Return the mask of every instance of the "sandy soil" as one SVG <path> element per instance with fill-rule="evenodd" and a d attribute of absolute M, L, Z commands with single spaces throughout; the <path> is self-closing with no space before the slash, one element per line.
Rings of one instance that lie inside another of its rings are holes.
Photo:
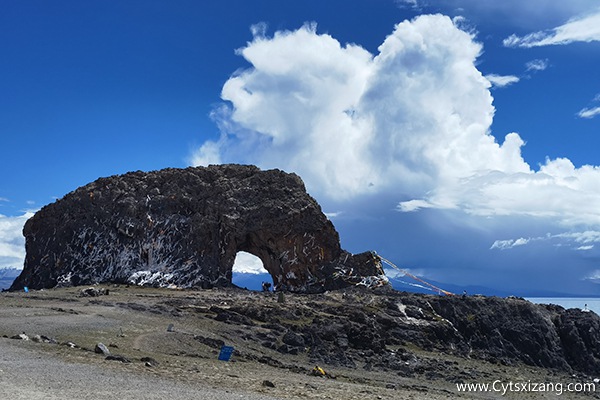
<path fill-rule="evenodd" d="M 281 354 L 248 339 L 248 329 L 260 330 L 261 326 L 251 327 L 219 322 L 207 311 L 211 304 L 225 307 L 238 301 L 264 302 L 265 307 L 279 307 L 275 295 L 269 297 L 259 293 L 232 290 L 182 291 L 143 288 L 104 286 L 111 291 L 108 296 L 80 297 L 81 288 L 56 289 L 26 293 L 0 293 L 0 399 L 198 399 L 361 399 L 485 399 L 504 398 L 527 399 L 557 399 L 557 390 L 540 392 L 508 391 L 503 395 L 501 385 L 544 382 L 563 385 L 562 398 L 600 398 L 595 392 L 566 393 L 567 384 L 581 383 L 575 378 L 556 372 L 520 365 L 506 366 L 412 349 L 417 355 L 448 365 L 451 370 L 473 378 L 471 383 L 496 383 L 497 391 L 464 393 L 458 391 L 456 384 L 441 375 L 428 378 L 405 377 L 393 372 L 371 371 L 321 366 L 336 379 L 313 376 L 309 373 L 314 366 L 304 355 Z M 235 347 L 237 351 L 230 362 L 218 361 L 219 340 Z M 112 354 L 127 357 L 129 363 L 105 359 L 105 355 L 94 353 L 94 347 L 100 342 L 106 345 Z M 57 343 L 26 341 L 9 338 L 23 332 L 31 338 L 37 335 L 55 339 Z M 304 297 L 289 295 L 286 302 L 301 302 Z"/>

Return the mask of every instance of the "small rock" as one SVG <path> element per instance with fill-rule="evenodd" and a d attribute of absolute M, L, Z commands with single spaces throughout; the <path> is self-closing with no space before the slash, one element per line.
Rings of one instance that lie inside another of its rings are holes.
<path fill-rule="evenodd" d="M 31 339 L 32 341 L 37 343 L 41 343 L 43 340 L 40 335 L 37 335 L 37 334 L 31 337 Z"/>
<path fill-rule="evenodd" d="M 262 383 L 262 386 L 273 388 L 275 387 L 274 383 L 268 380 L 264 380 Z"/>
<path fill-rule="evenodd" d="M 154 367 L 159 365 L 159 362 L 154 359 L 150 357 L 142 357 L 140 360 L 140 361 L 145 362 L 145 366 L 148 367 Z"/>
<path fill-rule="evenodd" d="M 51 337 L 45 336 L 46 335 L 41 335 L 41 338 L 44 342 L 52 344 L 58 344 L 57 340 Z"/>
<path fill-rule="evenodd" d="M 30 340 L 28 336 L 24 333 L 20 333 L 22 334 L 15 335 L 10 338 L 13 339 L 22 340 L 26 341 Z"/>
<path fill-rule="evenodd" d="M 120 361 L 124 363 L 130 363 L 131 361 L 125 357 L 121 355 L 108 355 L 105 359 L 105 360 Z"/>
<path fill-rule="evenodd" d="M 98 354 L 103 354 L 106 356 L 110 355 L 110 352 L 108 348 L 102 343 L 98 343 L 95 347 L 94 352 Z"/>
<path fill-rule="evenodd" d="M 108 295 L 108 290 L 107 290 L 103 288 L 98 289 L 93 287 L 88 287 L 90 288 L 82 289 L 80 292 L 80 296 L 83 297 L 95 297 L 103 295 Z"/>

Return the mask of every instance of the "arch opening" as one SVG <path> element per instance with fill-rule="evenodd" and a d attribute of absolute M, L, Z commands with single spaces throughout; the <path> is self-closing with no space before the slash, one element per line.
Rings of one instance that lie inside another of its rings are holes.
<path fill-rule="evenodd" d="M 232 269 L 232 284 L 242 288 L 255 291 L 262 291 L 262 282 L 269 282 L 272 286 L 273 282 L 271 275 L 265 268 L 261 259 L 253 254 L 243 251 L 238 251 L 236 255 Z"/>

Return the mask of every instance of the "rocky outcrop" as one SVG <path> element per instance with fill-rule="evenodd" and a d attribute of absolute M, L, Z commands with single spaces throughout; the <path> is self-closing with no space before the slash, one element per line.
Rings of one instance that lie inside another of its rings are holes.
<path fill-rule="evenodd" d="M 317 292 L 362 283 L 377 284 L 386 282 L 378 257 L 369 252 L 353 255 L 341 249 L 338 234 L 315 200 L 307 194 L 303 183 L 297 175 L 275 170 L 262 171 L 253 166 L 221 165 L 182 169 L 167 169 L 148 173 L 136 172 L 99 179 L 68 194 L 63 198 L 41 209 L 26 224 L 23 231 L 26 241 L 26 258 L 23 271 L 11 286 L 12 290 L 28 287 L 36 289 L 67 285 L 87 285 L 104 282 L 129 283 L 143 285 L 211 288 L 230 285 L 234 260 L 238 251 L 246 251 L 259 257 L 270 274 L 276 287 L 298 292 Z"/>
<path fill-rule="evenodd" d="M 404 376 L 433 376 L 440 375 L 461 380 L 446 364 L 425 359 L 410 349 L 418 348 L 436 354 L 444 354 L 486 361 L 496 365 L 516 365 L 523 364 L 573 373 L 577 372 L 596 377 L 600 375 L 600 317 L 594 313 L 552 305 L 538 305 L 523 299 L 475 296 L 444 296 L 415 294 L 390 290 L 378 292 L 350 288 L 340 291 L 300 298 L 290 298 L 285 307 L 270 307 L 264 302 L 231 297 L 227 309 L 198 303 L 192 310 L 202 309 L 216 320 L 229 324 L 244 326 L 245 338 L 283 354 L 306 354 L 312 362 L 319 364 L 381 370 L 395 371 Z M 185 309 L 185 304 L 166 302 L 166 307 Z"/>

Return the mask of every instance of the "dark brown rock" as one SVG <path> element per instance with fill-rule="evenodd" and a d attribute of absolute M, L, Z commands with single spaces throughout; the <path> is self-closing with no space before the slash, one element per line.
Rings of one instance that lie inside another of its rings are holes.
<path fill-rule="evenodd" d="M 262 171 L 253 166 L 221 165 L 216 166 L 131 173 L 99 179 L 68 194 L 63 198 L 41 209 L 25 224 L 26 254 L 24 269 L 10 289 L 17 290 L 26 287 L 37 289 L 68 285 L 88 285 L 105 282 L 128 283 L 141 285 L 209 288 L 230 285 L 234 260 L 238 251 L 245 251 L 260 257 L 276 288 L 299 292 L 318 292 L 360 283 L 386 283 L 378 256 L 370 252 L 353 255 L 341 249 L 338 234 L 315 200 L 307 194 L 303 183 L 297 175 L 275 170 Z"/>

